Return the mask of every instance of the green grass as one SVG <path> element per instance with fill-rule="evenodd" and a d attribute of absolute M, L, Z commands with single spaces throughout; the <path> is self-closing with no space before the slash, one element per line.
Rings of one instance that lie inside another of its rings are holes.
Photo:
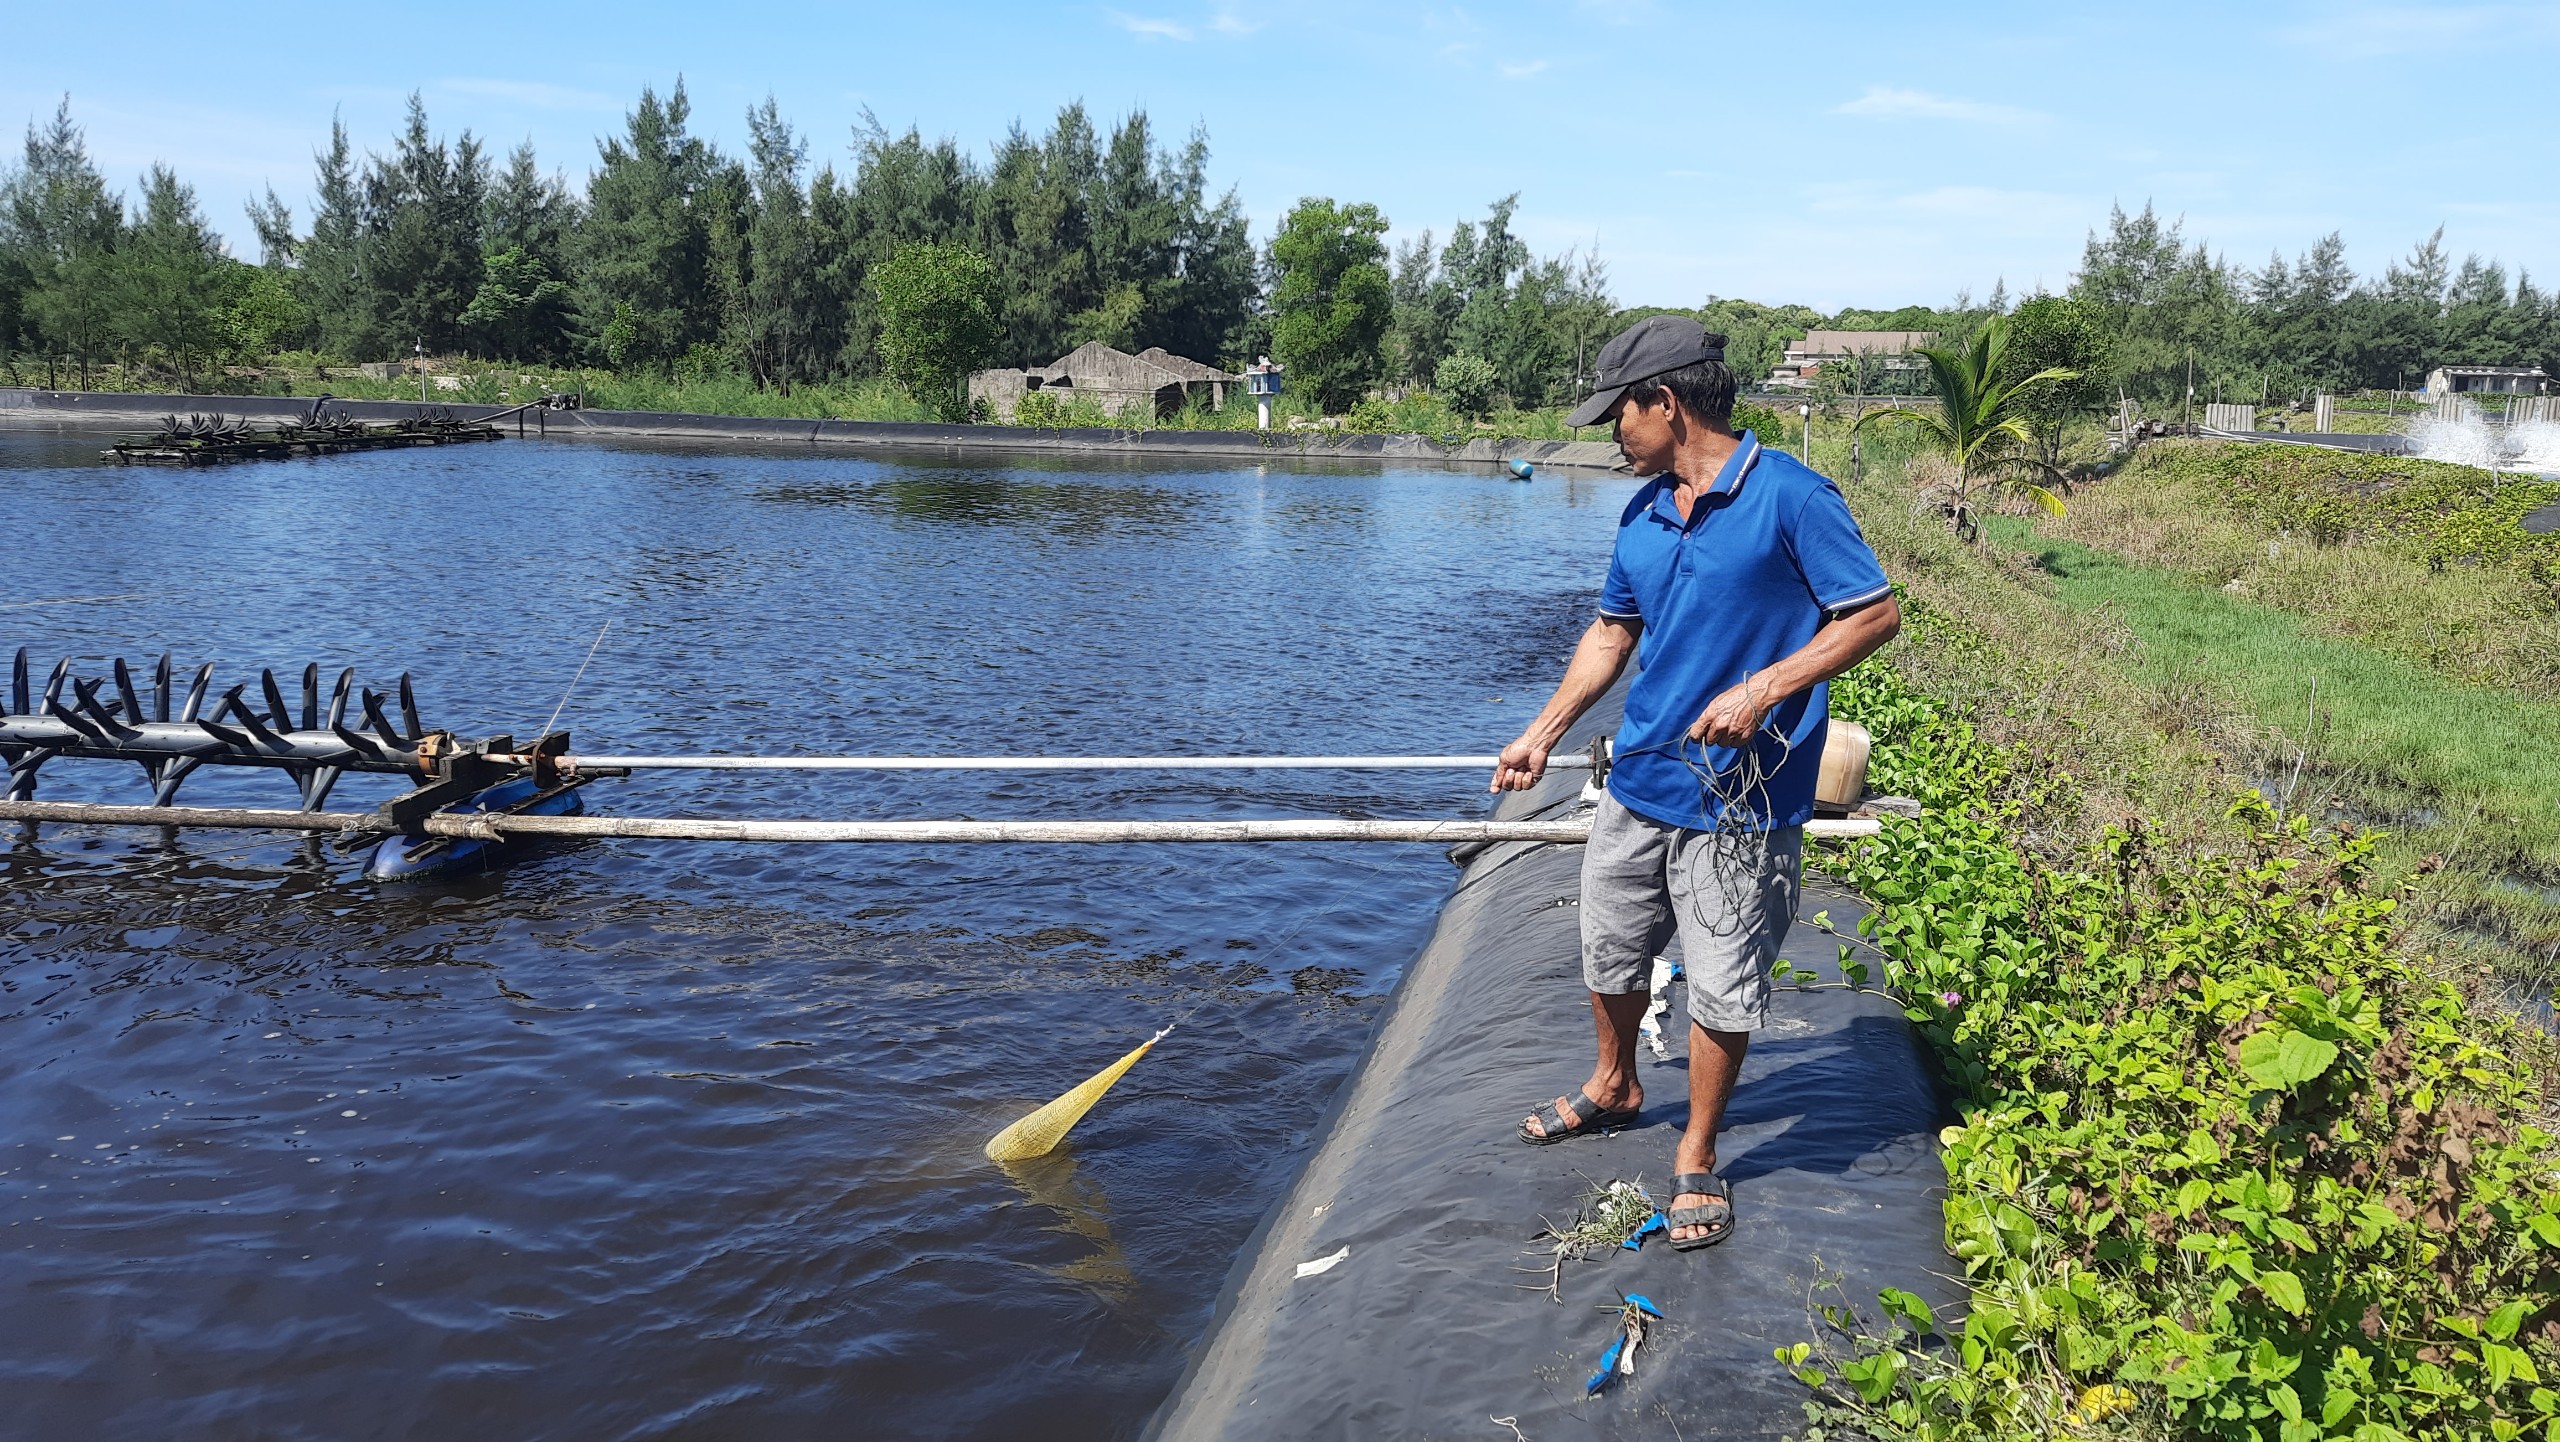
<path fill-rule="evenodd" d="M 2542 698 L 2560 692 L 2560 547 L 2520 530 L 2519 517 L 2560 494 L 2560 487 L 2429 462 L 2341 455 L 2298 448 L 2207 445 L 2154 445 L 2111 478 L 2070 497 L 2070 514 L 2042 530 L 2148 566 L 2171 571 L 2201 588 L 2229 590 L 2302 617 L 2318 632 L 2394 653 L 2454 679 Z"/>
<path fill-rule="evenodd" d="M 2416 896 L 2448 933 L 2471 932 L 2494 943 L 2499 970 L 2524 979 L 2550 981 L 2560 952 L 2560 909 L 2536 890 L 2560 878 L 2560 707 L 2497 688 L 2466 684 L 2400 655 L 2319 632 L 2301 616 L 2031 530 L 2026 522 L 2004 517 L 1993 525 L 1999 545 L 2033 550 L 2064 605 L 2079 613 L 2101 613 L 2126 629 L 2137 643 L 2117 663 L 2153 696 L 2150 724 L 2172 733 L 2182 728 L 2236 755 L 2275 800 L 2298 811 L 2359 817 L 2391 827 L 2396 868 L 2419 880 Z"/>

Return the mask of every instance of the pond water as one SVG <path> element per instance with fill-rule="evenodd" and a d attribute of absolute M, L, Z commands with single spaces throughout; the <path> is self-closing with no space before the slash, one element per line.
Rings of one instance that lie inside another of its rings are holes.
<path fill-rule="evenodd" d="M 335 844 L 249 834 L 48 829 L 0 848 L 0 1384 L 16 1435 L 58 1437 L 1128 1437 L 1170 1388 L 1245 1237 L 1283 1189 L 1454 874 L 1436 848 L 1375 846 L 800 847 L 623 841 L 578 845 L 470 883 L 380 888 Z M 1534 712 L 1589 611 L 1626 480 L 1506 481 L 1456 470 L 1055 462 L 521 442 L 189 472 L 99 467 L 96 435 L 0 431 L 0 493 L 12 562 L 0 587 L 0 647 L 98 676 L 113 656 L 218 662 L 216 686 L 350 665 L 377 690 L 412 670 L 428 725 L 534 733 L 609 620 L 562 723 L 595 752 L 1195 753 L 1491 751 Z M 1469 773 L 646 774 L 589 791 L 598 812 L 836 818 L 1484 815 L 1483 778 Z M 979 1154 L 991 1132 L 1173 1019 L 1182 1023 L 1052 1158 L 1008 1171 Z M 132 768 L 55 762 L 44 799 L 144 800 Z M 292 805 L 280 774 L 209 767 L 182 802 Z M 393 782 L 351 778 L 332 807 L 372 805 Z"/>

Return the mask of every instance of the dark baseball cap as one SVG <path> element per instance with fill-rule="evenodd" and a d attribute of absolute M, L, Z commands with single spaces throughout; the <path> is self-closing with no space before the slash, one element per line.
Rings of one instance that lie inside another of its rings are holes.
<path fill-rule="evenodd" d="M 1597 423 L 1629 388 L 1643 381 L 1705 361 L 1724 359 L 1723 337 L 1711 335 L 1698 321 L 1673 314 L 1645 318 L 1610 340 L 1598 354 L 1594 393 L 1565 419 L 1565 425 L 1576 427 Z"/>

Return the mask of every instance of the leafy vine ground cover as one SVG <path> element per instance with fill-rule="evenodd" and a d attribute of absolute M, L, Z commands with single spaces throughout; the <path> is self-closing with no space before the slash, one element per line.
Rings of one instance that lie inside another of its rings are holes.
<path fill-rule="evenodd" d="M 1947 1133 L 1947 1242 L 1973 1289 L 1965 1318 L 1934 1318 L 1915 1297 L 1888 1292 L 1880 1322 L 1832 1306 L 1826 1339 L 1781 1352 L 1815 1392 L 1813 1435 L 1962 1439 L 2063 1435 L 2237 1439 L 2560 1438 L 2560 1225 L 2552 1138 L 2527 1123 L 2534 1087 L 2492 1026 L 2397 944 L 2393 895 L 2373 881 L 2374 835 L 2283 822 L 2252 792 L 2230 803 L 2237 845 L 2218 855 L 2136 821 L 2106 828 L 2093 846 L 2056 858 L 2019 842 L 2039 813 L 2070 808 L 2077 783 L 2032 750 L 1987 743 L 1968 719 L 1888 666 L 1872 664 L 1838 683 L 1835 706 L 1876 732 L 1875 785 L 1922 800 L 1925 815 L 1847 853 L 1838 869 L 1873 905 L 1866 942 L 1945 1070 L 1963 1119 Z M 1925 604 L 1913 606 L 1918 646 L 1981 647 L 1983 638 Z"/>

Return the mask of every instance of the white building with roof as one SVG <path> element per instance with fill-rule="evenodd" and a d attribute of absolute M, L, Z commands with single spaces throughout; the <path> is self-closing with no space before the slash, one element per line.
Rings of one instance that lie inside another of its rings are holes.
<path fill-rule="evenodd" d="M 1774 389 L 1807 389 L 1826 366 L 1858 367 L 1863 362 L 1867 376 L 1918 370 L 1925 363 L 1910 353 L 1937 340 L 1936 332 L 1908 331 L 1858 331 L 1815 329 L 1799 340 L 1787 342 L 1783 360 L 1772 371 L 1767 383 Z"/>
<path fill-rule="evenodd" d="M 2533 366 L 2465 365 L 2443 365 L 2430 370 L 2424 388 L 2426 395 L 2481 394 L 2539 395 L 2549 388 L 2549 379 L 2541 368 Z"/>

